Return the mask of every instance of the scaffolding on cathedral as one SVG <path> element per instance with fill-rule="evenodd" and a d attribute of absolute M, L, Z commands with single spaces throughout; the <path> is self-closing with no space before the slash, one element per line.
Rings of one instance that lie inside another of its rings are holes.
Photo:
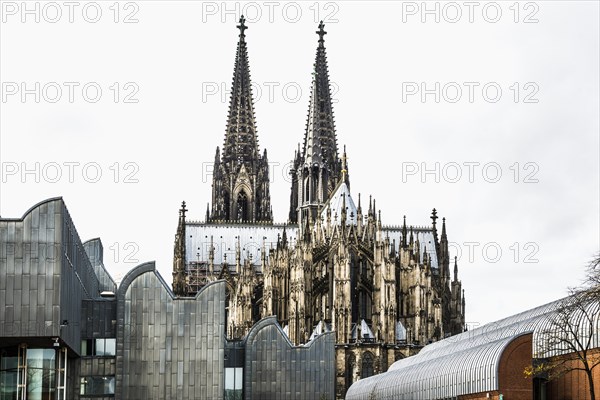
<path fill-rule="evenodd" d="M 193 261 L 188 263 L 187 269 L 188 273 L 186 281 L 186 287 L 188 295 L 195 296 L 203 286 L 204 286 L 209 282 L 208 277 L 208 262 Z"/>

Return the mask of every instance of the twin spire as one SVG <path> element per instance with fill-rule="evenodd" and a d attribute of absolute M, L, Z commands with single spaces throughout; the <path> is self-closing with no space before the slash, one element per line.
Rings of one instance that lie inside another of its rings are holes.
<path fill-rule="evenodd" d="M 254 110 L 247 46 L 245 39 L 245 30 L 249 28 L 245 24 L 245 18 L 242 16 L 237 27 L 240 31 L 235 60 L 232 88 L 222 159 L 223 163 L 227 165 L 232 162 L 245 164 L 248 169 L 259 157 L 259 151 Z"/>
<path fill-rule="evenodd" d="M 214 222 L 225 221 L 252 222 L 272 221 L 268 183 L 268 164 L 266 151 L 262 156 L 259 151 L 245 32 L 248 28 L 242 15 L 237 26 L 240 32 L 235 61 L 234 73 L 224 146 L 221 153 L 217 148 L 213 180 L 213 211 L 207 218 Z M 315 219 L 319 208 L 327 201 L 341 178 L 348 184 L 347 164 L 339 158 L 335 128 L 326 53 L 324 42 L 325 31 L 322 20 L 317 32 L 319 38 L 313 70 L 309 107 L 302 149 L 298 149 L 292 172 L 292 188 L 290 212 L 290 223 L 299 223 L 298 214 Z M 254 177 L 260 180 L 248 185 L 244 184 Z"/>
<path fill-rule="evenodd" d="M 269 182 L 269 168 L 266 150 L 261 154 L 259 149 L 247 46 L 245 32 L 248 28 L 242 15 L 237 26 L 239 33 L 234 69 L 232 87 L 223 148 L 216 150 L 213 172 L 212 209 L 207 212 L 207 221 L 215 223 L 243 223 L 272 222 Z M 292 188 L 292 208 L 290 222 L 295 222 L 298 204 L 297 198 L 305 198 L 306 202 L 311 204 L 311 214 L 314 219 L 319 205 L 323 205 L 333 191 L 342 175 L 341 169 L 347 170 L 338 156 L 337 142 L 334 123 L 324 39 L 325 31 L 322 21 L 317 32 L 319 38 L 313 74 L 312 88 L 305 134 L 303 150 L 298 152 L 296 165 L 315 170 L 309 185 Z M 347 172 L 344 176 L 347 181 Z"/>
<path fill-rule="evenodd" d="M 259 150 L 247 46 L 245 39 L 245 32 L 248 28 L 245 23 L 245 18 L 242 16 L 237 27 L 240 31 L 235 60 L 232 87 L 223 150 L 216 149 L 213 171 L 212 200 L 212 211 L 207 213 L 207 221 L 214 223 L 238 223 L 247 224 L 272 222 L 272 213 L 270 201 L 269 176 L 269 167 L 266 150 L 261 154 Z"/>
<path fill-rule="evenodd" d="M 324 37 L 327 33 L 324 29 L 324 23 L 321 21 L 316 32 L 319 37 L 317 51 L 314 65 L 308 114 L 301 157 L 304 166 L 312 166 L 316 165 L 324 167 L 339 175 L 341 171 L 336 138 L 326 54 L 324 43 Z M 227 165 L 233 161 L 242 162 L 248 166 L 260 156 L 259 150 L 247 48 L 245 32 L 248 28 L 242 15 L 237 26 L 240 31 L 236 54 L 229 110 L 224 144 L 222 154 L 222 162 Z M 333 182 L 333 186 L 338 182 Z"/>
<path fill-rule="evenodd" d="M 335 175 L 339 175 L 339 160 L 330 88 L 326 51 L 324 44 L 324 36 L 326 32 L 322 20 L 317 31 L 319 38 L 315 61 L 313 68 L 313 75 L 311 87 L 311 94 L 305 132 L 302 156 L 302 164 L 306 167 L 312 167 L 317 166 L 326 168 L 331 171 L 336 170 Z M 338 183 L 333 181 L 333 185 Z"/>

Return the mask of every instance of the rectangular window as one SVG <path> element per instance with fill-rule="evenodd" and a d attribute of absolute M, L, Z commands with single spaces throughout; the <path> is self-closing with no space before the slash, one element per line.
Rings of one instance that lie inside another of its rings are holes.
<path fill-rule="evenodd" d="M 100 338 L 98 339 L 88 339 L 82 340 L 81 345 L 81 356 L 116 356 L 116 338 Z"/>
<path fill-rule="evenodd" d="M 81 355 L 84 356 L 92 356 L 93 354 L 93 340 L 91 339 L 85 339 L 81 341 Z"/>
<path fill-rule="evenodd" d="M 105 339 L 105 354 L 103 355 L 110 356 L 115 356 L 116 354 L 116 338 L 109 338 Z"/>
<path fill-rule="evenodd" d="M 233 368 L 225 368 L 225 400 L 242 400 L 243 373 L 243 368 L 239 367 Z"/>
<path fill-rule="evenodd" d="M 100 356 L 105 355 L 105 339 L 95 339 L 95 350 L 94 354 Z"/>
<path fill-rule="evenodd" d="M 80 384 L 80 395 L 114 395 L 115 391 L 115 376 L 89 376 L 87 377 L 82 377 Z"/>

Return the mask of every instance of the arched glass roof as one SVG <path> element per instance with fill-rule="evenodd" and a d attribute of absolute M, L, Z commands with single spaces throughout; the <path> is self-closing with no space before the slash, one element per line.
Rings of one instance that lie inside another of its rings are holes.
<path fill-rule="evenodd" d="M 565 299 L 563 299 L 509 317 L 434 343 L 426 346 L 416 355 L 395 362 L 386 373 L 381 374 L 355 382 L 347 391 L 346 400 L 369 400 L 374 393 L 377 399 L 417 400 L 454 398 L 460 395 L 496 390 L 498 389 L 498 371 L 500 358 L 507 345 L 519 336 L 533 332 L 534 350 L 545 336 L 540 333 Z M 585 329 L 594 331 L 593 339 L 598 348 L 599 305 L 596 301 L 588 307 L 588 314 L 594 314 L 593 327 L 580 323 L 583 335 L 590 335 Z M 580 314 L 574 313 L 573 318 L 582 318 L 587 314 L 581 310 Z"/>

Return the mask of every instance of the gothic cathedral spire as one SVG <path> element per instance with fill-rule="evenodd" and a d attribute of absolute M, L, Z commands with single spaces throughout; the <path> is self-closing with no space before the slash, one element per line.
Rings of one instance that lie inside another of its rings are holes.
<path fill-rule="evenodd" d="M 292 188 L 290 214 L 290 223 L 298 223 L 310 216 L 313 220 L 317 218 L 317 211 L 328 199 L 341 177 L 342 163 L 338 156 L 338 152 L 328 72 L 326 52 L 324 44 L 324 36 L 326 32 L 322 20 L 316 33 L 319 37 L 318 44 L 314 66 L 308 114 L 302 150 L 301 155 L 297 153 L 291 173 L 292 177 Z"/>
<path fill-rule="evenodd" d="M 247 223 L 272 222 L 269 185 L 269 169 L 266 149 L 261 156 L 259 150 L 252 92 L 245 30 L 248 29 L 242 16 L 237 27 L 240 31 L 236 54 L 230 102 L 224 143 L 222 154 L 217 147 L 213 171 L 212 200 L 212 211 L 208 220 L 213 223 L 228 222 Z"/>

